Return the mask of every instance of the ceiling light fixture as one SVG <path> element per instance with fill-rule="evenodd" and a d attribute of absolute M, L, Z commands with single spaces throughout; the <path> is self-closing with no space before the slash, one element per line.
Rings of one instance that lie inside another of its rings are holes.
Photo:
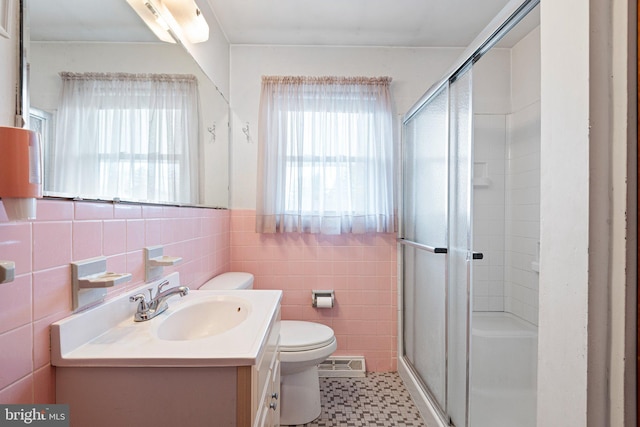
<path fill-rule="evenodd" d="M 209 27 L 202 13 L 193 0 L 126 0 L 129 4 L 143 20 L 146 24 L 160 40 L 171 43 L 180 42 L 199 43 L 208 40 L 209 34 Z"/>
<path fill-rule="evenodd" d="M 200 43 L 208 40 L 209 36 L 209 27 L 205 18 L 201 11 L 198 7 L 194 0 L 160 0 L 169 13 L 179 24 L 181 30 L 186 39 L 191 43 Z"/>

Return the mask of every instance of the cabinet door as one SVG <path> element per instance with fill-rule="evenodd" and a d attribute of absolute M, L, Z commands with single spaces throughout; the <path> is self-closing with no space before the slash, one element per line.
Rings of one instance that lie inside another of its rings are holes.
<path fill-rule="evenodd" d="M 280 426 L 280 362 L 278 357 L 275 362 L 272 374 L 272 379 L 270 393 L 271 398 L 270 411 L 270 416 L 272 421 L 270 426 Z"/>

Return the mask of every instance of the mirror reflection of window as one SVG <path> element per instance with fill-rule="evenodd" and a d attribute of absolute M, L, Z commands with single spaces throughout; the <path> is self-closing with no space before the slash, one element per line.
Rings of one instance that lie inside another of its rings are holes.
<path fill-rule="evenodd" d="M 228 57 L 224 54 L 209 56 L 201 65 L 183 45 L 160 42 L 126 1 L 103 1 L 97 8 L 95 0 L 55 0 L 32 0 L 20 4 L 30 22 L 25 39 L 29 42 L 25 49 L 27 59 L 24 70 L 29 69 L 28 92 L 28 104 L 57 116 L 61 89 L 60 72 L 112 72 L 167 74 L 190 74 L 197 77 L 200 103 L 199 155 L 198 168 L 193 171 L 193 177 L 199 180 L 199 196 L 190 203 L 179 200 L 164 200 L 160 202 L 132 199 L 122 194 L 112 194 L 108 200 L 116 198 L 124 201 L 176 205 L 196 204 L 207 207 L 227 208 L 229 204 L 229 135 L 229 103 L 212 78 L 217 75 L 214 69 L 228 70 Z M 45 197 L 97 200 L 106 198 L 93 194 L 79 194 L 70 189 L 60 188 L 55 191 L 51 190 L 47 147 L 55 138 L 55 131 L 43 146 L 44 173 L 43 192 Z M 211 142 L 211 134 L 206 130 L 214 126 L 217 130 L 215 143 Z M 104 16 L 110 16 L 106 23 Z"/>
<path fill-rule="evenodd" d="M 199 194 L 197 172 L 199 129 L 199 107 L 197 78 L 189 75 L 110 73 L 77 73 L 63 72 L 61 98 L 56 119 L 56 138 L 49 148 L 49 189 L 54 192 L 63 191 L 109 200 L 118 198 L 154 202 L 176 201 L 182 203 L 197 203 Z"/>
<path fill-rule="evenodd" d="M 55 114 L 37 108 L 31 107 L 29 110 L 29 128 L 37 132 L 40 136 L 40 144 L 43 151 L 42 154 L 45 160 L 48 156 L 48 149 L 54 136 L 55 130 L 54 126 L 55 122 Z M 44 170 L 45 175 L 44 179 L 45 183 L 48 179 L 46 175 L 48 171 Z"/>

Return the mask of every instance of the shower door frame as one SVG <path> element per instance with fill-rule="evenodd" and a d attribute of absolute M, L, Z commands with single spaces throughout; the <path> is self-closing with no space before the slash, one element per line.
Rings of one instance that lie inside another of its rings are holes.
<path fill-rule="evenodd" d="M 467 70 L 486 53 L 506 34 L 532 10 L 539 4 L 541 0 L 511 0 L 474 40 L 442 78 L 434 84 L 430 88 L 404 115 L 402 119 L 402 128 L 414 116 L 441 91 L 441 89 Z M 404 269 L 403 250 L 402 245 L 411 243 L 404 241 L 399 233 L 398 244 L 399 263 L 398 270 L 398 299 L 400 306 L 398 329 L 398 371 L 425 420 L 428 425 L 435 427 L 446 427 L 450 425 L 450 418 L 435 402 L 434 398 L 418 377 L 404 354 L 404 295 L 403 290 L 404 282 L 403 273 Z M 467 390 L 466 403 L 467 409 L 465 425 L 456 427 L 469 427 L 469 392 L 470 370 L 469 364 L 470 338 L 470 313 L 467 313 L 467 360 L 466 364 Z M 399 192 L 400 221 L 399 232 L 403 234 L 403 207 L 404 195 L 402 185 Z M 403 162 L 400 162 L 400 176 L 404 176 Z M 399 157 L 403 158 L 404 152 Z"/>

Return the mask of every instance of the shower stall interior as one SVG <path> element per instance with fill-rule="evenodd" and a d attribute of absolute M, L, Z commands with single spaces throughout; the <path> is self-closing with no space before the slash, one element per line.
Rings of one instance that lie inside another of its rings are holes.
<path fill-rule="evenodd" d="M 539 246 L 540 116 L 540 52 L 537 1 L 509 2 L 503 16 L 496 18 L 443 80 L 432 87 L 404 117 L 402 153 L 402 218 L 399 242 L 402 264 L 402 319 L 399 370 L 426 418 L 443 425 L 474 427 L 535 427 L 536 395 L 538 250 Z"/>

